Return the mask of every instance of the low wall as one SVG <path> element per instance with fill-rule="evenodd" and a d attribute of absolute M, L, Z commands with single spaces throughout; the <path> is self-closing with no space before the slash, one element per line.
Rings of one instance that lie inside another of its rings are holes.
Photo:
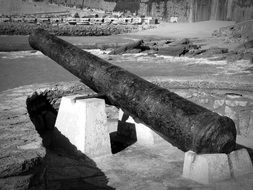
<path fill-rule="evenodd" d="M 57 26 L 47 25 L 39 25 L 27 23 L 17 23 L 7 22 L 5 23 L 1 22 L 0 25 L 0 35 L 27 35 L 31 34 L 32 31 L 38 28 L 42 28 L 58 36 L 106 36 L 116 34 L 126 33 L 147 29 L 150 27 L 155 27 L 150 25 L 150 26 L 128 25 L 61 25 Z"/>
<path fill-rule="evenodd" d="M 214 90 L 189 89 L 173 89 L 172 91 L 189 100 L 220 114 L 220 115 L 224 115 L 230 117 L 235 123 L 237 131 L 237 135 L 240 135 L 249 138 L 253 137 L 253 94 L 246 92 L 234 91 Z"/>

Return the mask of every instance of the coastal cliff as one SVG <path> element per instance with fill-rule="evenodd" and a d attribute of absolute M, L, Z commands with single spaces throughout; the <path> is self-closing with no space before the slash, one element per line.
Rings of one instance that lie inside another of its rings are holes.
<path fill-rule="evenodd" d="M 10 0 L 8 1 L 0 0 L 0 14 L 31 14 L 33 10 L 35 12 L 65 11 L 68 7 L 85 8 L 93 8 L 108 11 L 113 11 L 130 12 L 142 15 L 162 18 L 165 21 L 169 21 L 170 17 L 178 17 L 178 22 L 193 22 L 211 20 L 226 20 L 239 22 L 253 19 L 253 0 Z"/>
<path fill-rule="evenodd" d="M 246 20 L 253 19 L 253 0 L 84 0 L 86 1 L 80 0 L 51 0 L 59 5 L 63 3 L 69 6 L 96 8 L 105 10 L 110 11 L 121 11 L 126 12 L 128 11 L 142 15 L 157 17 L 161 17 L 165 20 L 167 20 L 171 17 L 176 16 L 179 18 L 179 21 L 187 21 L 192 22 L 210 20 L 228 20 L 237 21 L 237 22 Z"/>

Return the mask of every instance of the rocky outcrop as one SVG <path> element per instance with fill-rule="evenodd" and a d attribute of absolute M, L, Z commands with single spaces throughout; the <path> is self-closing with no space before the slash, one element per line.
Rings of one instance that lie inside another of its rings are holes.
<path fill-rule="evenodd" d="M 247 41 L 236 48 L 229 48 L 212 46 L 208 48 L 202 48 L 201 45 L 197 45 L 192 41 L 186 38 L 184 39 L 174 41 L 169 39 L 167 40 L 164 39 L 160 40 L 152 39 L 148 39 L 141 41 L 134 42 L 115 49 L 110 54 L 138 53 L 156 54 L 161 55 L 173 56 L 178 57 L 183 56 L 190 57 L 203 58 L 207 58 L 211 60 L 227 60 L 228 62 L 232 62 L 237 60 L 241 60 L 241 59 L 253 61 L 253 49 L 252 40 Z"/>
<path fill-rule="evenodd" d="M 120 54 L 131 51 L 134 49 L 140 49 L 143 42 L 143 40 L 137 40 L 137 41 L 130 43 L 115 49 L 108 54 L 113 55 Z"/>
<path fill-rule="evenodd" d="M 229 26 L 220 28 L 219 30 L 215 30 L 212 35 L 212 36 L 224 38 L 224 39 L 227 43 L 236 42 L 243 42 L 247 40 L 252 40 L 253 38 L 253 20 L 249 20 L 244 22 L 239 23 Z"/>
<path fill-rule="evenodd" d="M 200 48 L 199 46 L 193 44 L 189 39 L 186 38 L 178 41 L 164 40 L 151 40 L 143 41 L 141 40 L 121 47 L 115 50 L 113 50 L 110 54 L 134 53 L 145 52 L 151 54 L 155 54 L 156 53 L 162 55 L 178 56 L 182 56 L 186 55 L 191 51 L 196 50 Z"/>

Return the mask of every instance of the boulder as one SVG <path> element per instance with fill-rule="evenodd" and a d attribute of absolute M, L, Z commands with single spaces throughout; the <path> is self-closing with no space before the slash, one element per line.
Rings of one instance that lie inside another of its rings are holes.
<path fill-rule="evenodd" d="M 143 42 L 143 40 L 137 40 L 139 41 L 135 41 L 131 43 L 125 45 L 118 48 L 117 48 L 109 53 L 109 55 L 113 55 L 125 53 L 130 50 L 135 49 L 140 49 L 140 47 Z"/>
<path fill-rule="evenodd" d="M 158 54 L 163 55 L 176 56 L 180 56 L 185 55 L 188 51 L 189 53 L 189 46 L 187 45 L 173 45 L 175 46 L 171 46 L 163 48 L 158 49 Z"/>

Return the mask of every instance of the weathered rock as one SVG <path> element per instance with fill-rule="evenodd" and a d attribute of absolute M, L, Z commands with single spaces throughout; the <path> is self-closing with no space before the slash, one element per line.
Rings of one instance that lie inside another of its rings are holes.
<path fill-rule="evenodd" d="M 139 49 L 130 49 L 132 50 L 128 50 L 124 53 L 131 53 L 136 54 L 134 53 L 139 53 L 143 50 Z"/>
<path fill-rule="evenodd" d="M 189 45 L 193 43 L 187 38 L 185 38 L 171 43 L 170 44 L 171 46 L 178 45 Z"/>
<path fill-rule="evenodd" d="M 158 54 L 163 55 L 177 56 L 181 56 L 185 54 L 189 51 L 189 46 L 187 45 L 173 45 L 175 46 L 171 46 L 163 48 L 159 48 L 158 53 Z"/>
<path fill-rule="evenodd" d="M 204 53 L 205 55 L 209 55 L 220 54 L 228 53 L 228 49 L 227 48 L 214 47 L 207 49 Z"/>
<path fill-rule="evenodd" d="M 250 41 L 247 41 L 236 48 L 238 49 L 245 48 L 246 49 L 253 48 L 253 40 L 248 40 Z"/>
<path fill-rule="evenodd" d="M 124 46 L 122 46 L 114 50 L 109 53 L 111 55 L 120 54 L 124 53 L 133 49 L 137 49 L 140 48 L 140 47 L 143 42 L 143 40 L 139 40 L 128 44 Z"/>

